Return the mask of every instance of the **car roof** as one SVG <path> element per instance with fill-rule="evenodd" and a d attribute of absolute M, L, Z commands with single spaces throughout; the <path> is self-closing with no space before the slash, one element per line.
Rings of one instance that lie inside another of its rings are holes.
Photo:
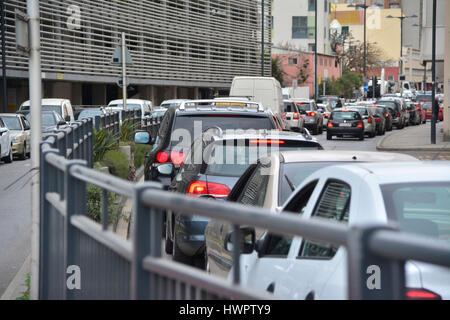
<path fill-rule="evenodd" d="M 0 113 L 0 117 L 18 117 L 25 116 L 22 113 Z"/>
<path fill-rule="evenodd" d="M 419 160 L 409 155 L 397 153 L 371 152 L 361 151 L 350 151 L 328 150 L 317 150 L 313 151 L 281 151 L 280 154 L 286 163 L 297 162 L 399 162 L 419 162 Z"/>
<path fill-rule="evenodd" d="M 410 162 L 382 163 L 359 163 L 352 166 L 339 166 L 334 168 L 347 170 L 360 175 L 369 173 L 374 175 L 380 185 L 386 184 L 409 183 L 423 183 L 431 181 L 442 182 L 447 182 L 450 184 L 450 161 L 420 161 L 418 162 Z"/>
<path fill-rule="evenodd" d="M 127 98 L 126 103 L 135 103 L 140 104 L 145 102 L 149 100 L 133 99 L 128 99 Z M 108 103 L 108 106 L 112 104 L 123 104 L 123 99 L 116 99 L 118 100 L 113 100 Z"/>
<path fill-rule="evenodd" d="M 42 105 L 56 105 L 54 106 L 60 105 L 63 101 L 67 101 L 69 99 L 55 98 L 50 98 L 48 99 L 42 99 L 41 102 Z M 30 100 L 26 100 L 22 105 L 23 106 L 30 106 Z"/>
<path fill-rule="evenodd" d="M 170 100 L 166 100 L 161 103 L 161 105 L 165 103 L 177 103 L 181 102 L 179 103 L 186 101 L 188 101 L 188 99 L 172 99 Z"/>

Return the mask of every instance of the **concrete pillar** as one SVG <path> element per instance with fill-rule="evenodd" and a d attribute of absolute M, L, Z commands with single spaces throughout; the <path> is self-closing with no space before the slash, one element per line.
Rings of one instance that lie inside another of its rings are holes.
<path fill-rule="evenodd" d="M 178 87 L 174 86 L 173 89 L 173 98 L 171 99 L 178 99 Z"/>
<path fill-rule="evenodd" d="M 50 86 L 50 90 L 51 98 L 62 98 L 72 100 L 72 83 L 68 82 L 52 82 Z"/>
<path fill-rule="evenodd" d="M 80 83 L 72 83 L 72 96 L 71 101 L 72 105 L 81 105 L 82 103 L 82 84 Z"/>
<path fill-rule="evenodd" d="M 153 105 L 153 106 L 157 106 L 159 105 L 156 100 L 156 96 L 155 91 L 156 87 L 154 86 L 149 86 L 150 88 L 150 99 Z"/>
<path fill-rule="evenodd" d="M 200 99 L 199 98 L 199 89 L 200 88 L 196 87 L 194 89 L 194 97 L 192 97 L 196 100 Z"/>
<path fill-rule="evenodd" d="M 103 84 L 93 84 L 92 87 L 92 104 L 95 105 L 106 105 L 106 86 Z"/>
<path fill-rule="evenodd" d="M 444 141 L 450 141 L 450 19 L 446 19 L 445 42 L 445 46 L 444 79 L 444 91 L 445 95 L 444 106 Z M 450 6 L 448 2 L 446 4 L 446 17 L 450 16 Z"/>

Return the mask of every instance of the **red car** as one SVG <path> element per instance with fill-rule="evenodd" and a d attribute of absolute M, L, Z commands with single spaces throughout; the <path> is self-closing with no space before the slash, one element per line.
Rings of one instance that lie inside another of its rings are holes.
<path fill-rule="evenodd" d="M 423 108 L 426 112 L 426 117 L 427 119 L 431 119 L 432 115 L 432 103 L 430 102 L 426 102 L 422 104 Z M 438 121 L 443 121 L 443 104 L 439 104 L 439 106 Z"/>

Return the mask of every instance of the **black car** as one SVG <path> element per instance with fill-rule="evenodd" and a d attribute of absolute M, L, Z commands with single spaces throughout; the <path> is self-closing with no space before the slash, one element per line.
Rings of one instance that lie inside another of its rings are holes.
<path fill-rule="evenodd" d="M 361 115 L 358 111 L 354 110 L 336 109 L 331 114 L 328 122 L 327 129 L 327 140 L 332 140 L 333 136 L 343 136 L 348 135 L 356 137 L 360 140 L 364 140 L 364 124 L 363 119 Z"/>
<path fill-rule="evenodd" d="M 403 110 L 403 106 L 398 102 L 392 98 L 384 98 L 386 99 L 377 100 L 376 105 L 381 105 L 386 106 L 394 110 L 395 111 L 393 115 L 392 116 L 392 122 L 394 126 L 398 129 L 403 129 L 406 125 L 406 115 L 405 117 L 406 110 Z"/>
<path fill-rule="evenodd" d="M 158 135 L 154 141 L 151 141 L 152 149 L 147 156 L 145 164 L 145 180 L 156 181 L 163 184 L 164 189 L 168 188 L 174 175 L 169 175 L 161 174 L 157 167 L 163 164 L 173 164 L 175 169 L 179 169 L 183 163 L 186 155 L 190 148 L 193 141 L 197 138 L 207 129 L 211 127 L 219 127 L 223 130 L 235 129 L 240 129 L 244 130 L 253 129 L 257 130 L 262 129 L 272 130 L 278 128 L 277 124 L 271 112 L 264 110 L 259 103 L 249 102 L 238 102 L 234 100 L 227 101 L 223 100 L 195 100 L 183 102 L 180 107 L 169 107 L 164 115 Z"/>
<path fill-rule="evenodd" d="M 258 158 L 270 152 L 275 152 L 279 150 L 322 150 L 321 145 L 310 136 L 291 132 L 286 132 L 261 130 L 253 133 L 233 134 L 224 134 L 220 128 L 212 128 L 213 133 L 209 130 L 194 142 L 186 158 L 181 171 L 177 175 L 168 190 L 194 197 L 210 198 L 216 201 L 224 200 L 241 176 L 251 164 L 256 163 Z M 166 253 L 173 254 L 173 260 L 187 264 L 204 268 L 205 252 L 204 231 L 210 219 L 202 217 L 196 217 L 168 211 L 166 218 L 165 247 Z"/>

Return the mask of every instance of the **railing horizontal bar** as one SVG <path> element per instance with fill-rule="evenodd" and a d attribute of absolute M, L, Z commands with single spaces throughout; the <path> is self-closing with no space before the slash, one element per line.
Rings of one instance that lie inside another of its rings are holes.
<path fill-rule="evenodd" d="M 274 214 L 270 211 L 255 207 L 245 206 L 238 204 L 219 200 L 195 199 L 195 201 L 186 196 L 172 192 L 162 191 L 154 189 L 143 192 L 143 203 L 150 207 L 156 207 L 171 210 L 175 212 L 192 215 L 203 216 L 214 219 L 227 221 L 241 226 L 250 225 L 259 228 L 267 229 L 275 233 L 299 236 L 312 240 L 346 246 L 349 229 L 346 225 L 321 219 L 302 219 L 296 214 L 286 213 L 278 214 Z"/>
<path fill-rule="evenodd" d="M 66 168 L 69 163 L 70 162 L 63 157 L 52 153 L 49 153 L 45 155 L 45 160 L 50 164 L 62 171 L 65 172 L 66 170 Z"/>
<path fill-rule="evenodd" d="M 131 261 L 132 259 L 132 247 L 131 243 L 121 239 L 117 235 L 110 231 L 103 231 L 101 226 L 87 217 L 78 215 L 71 217 L 71 224 L 79 230 L 97 241 L 118 254 L 126 260 Z"/>
<path fill-rule="evenodd" d="M 369 247 L 372 252 L 380 256 L 396 260 L 414 260 L 444 266 L 450 267 L 450 246 L 433 239 L 412 234 L 402 233 L 398 231 L 380 230 L 373 233 L 369 240 Z"/>
<path fill-rule="evenodd" d="M 66 216 L 66 202 L 60 200 L 60 195 L 57 193 L 47 193 L 45 196 L 46 200 L 63 216 Z"/>
<path fill-rule="evenodd" d="M 224 280 L 208 274 L 192 267 L 161 258 L 146 257 L 143 262 L 143 268 L 150 272 L 173 279 L 206 291 L 221 296 L 231 297 L 229 299 L 242 300 L 269 300 L 274 299 L 274 296 L 238 286 L 233 285 Z"/>
<path fill-rule="evenodd" d="M 97 186 L 107 190 L 114 193 L 130 198 L 134 196 L 133 184 L 122 179 L 109 175 L 81 166 L 76 165 L 71 167 L 70 172 L 72 176 L 80 180 Z"/>

